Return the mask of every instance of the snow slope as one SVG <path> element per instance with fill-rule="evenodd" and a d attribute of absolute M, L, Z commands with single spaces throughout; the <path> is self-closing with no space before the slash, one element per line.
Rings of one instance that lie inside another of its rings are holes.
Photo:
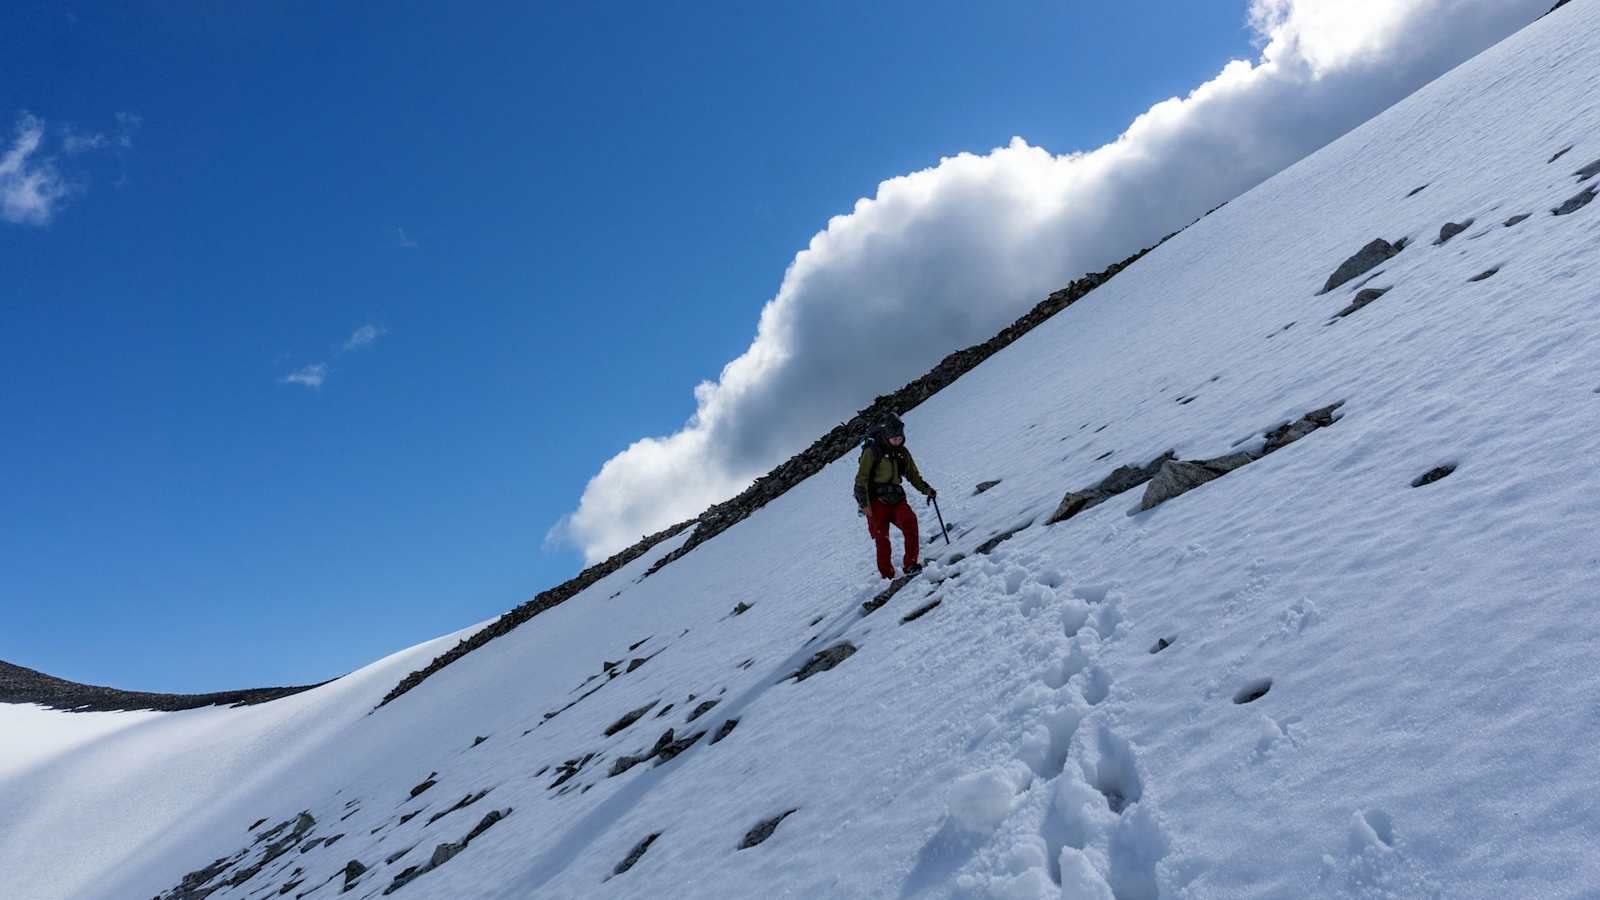
<path fill-rule="evenodd" d="M 1596 667 L 1600 424 L 1600 203 L 1551 214 L 1597 180 L 1574 176 L 1600 154 L 1600 0 L 1575 0 L 1303 162 L 1202 220 L 906 416 L 911 447 L 940 494 L 954 543 L 929 545 L 930 567 L 870 615 L 860 607 L 881 589 L 849 497 L 854 460 L 843 460 L 648 579 L 636 580 L 672 541 L 369 714 L 386 689 L 460 636 L 415 647 L 329 685 L 258 707 L 135 715 L 69 714 L 0 706 L 0 762 L 0 895 L 25 899 L 165 897 L 190 872 L 246 852 L 201 887 L 222 884 L 281 843 L 282 856 L 211 897 L 383 896 L 410 867 L 400 898 L 882 897 L 886 898 L 1599 897 L 1600 667 Z M 1138 488 L 1057 525 L 1044 524 L 1064 494 L 1171 450 L 1190 460 L 1261 447 L 1266 430 L 1341 400 L 1335 423 L 1145 513 Z M 1407 248 L 1363 278 L 1319 296 L 1327 275 L 1370 240 L 1406 237 Z M 669 761 L 648 760 L 609 777 L 620 758 L 648 752 L 668 727 L 677 739 L 708 731 Z M 789 678 L 819 651 L 848 641 L 857 651 L 802 682 Z M 1349 316 L 1333 319 L 1365 287 L 1392 289 Z M 759 845 L 740 849 L 751 829 L 792 809 Z M 1445 463 L 1458 468 L 1421 488 L 1412 480 Z M 1469 228 L 1437 246 L 1442 225 L 1472 219 Z M 1025 525 L 985 554 L 979 545 Z"/>

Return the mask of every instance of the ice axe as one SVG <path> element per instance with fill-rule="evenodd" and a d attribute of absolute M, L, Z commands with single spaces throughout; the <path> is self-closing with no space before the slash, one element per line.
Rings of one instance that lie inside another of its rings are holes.
<path fill-rule="evenodd" d="M 937 503 L 936 496 L 929 496 L 928 501 L 934 508 L 944 536 L 948 546 L 951 543 L 948 534 L 948 529 L 946 527 Z"/>

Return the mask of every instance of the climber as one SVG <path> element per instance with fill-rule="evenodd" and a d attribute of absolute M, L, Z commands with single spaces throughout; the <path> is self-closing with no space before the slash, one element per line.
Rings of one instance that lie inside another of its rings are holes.
<path fill-rule="evenodd" d="M 904 545 L 903 573 L 910 575 L 920 571 L 918 521 L 917 516 L 908 503 L 901 482 L 903 476 L 931 501 L 938 493 L 923 480 L 905 444 L 903 423 L 897 416 L 890 414 L 872 427 L 863 446 L 854 486 L 855 499 L 862 514 L 867 518 L 869 531 L 875 543 L 878 570 L 883 578 L 892 579 L 896 575 L 891 560 L 890 523 L 901 529 Z"/>

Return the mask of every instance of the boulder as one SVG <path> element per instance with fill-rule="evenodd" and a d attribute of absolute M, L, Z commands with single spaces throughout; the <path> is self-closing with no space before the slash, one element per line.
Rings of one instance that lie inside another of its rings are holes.
<path fill-rule="evenodd" d="M 1254 461 L 1255 457 L 1247 452 L 1239 452 L 1210 460 L 1196 461 L 1168 460 L 1147 487 L 1139 508 L 1142 511 L 1151 509 L 1160 504 Z"/>
<path fill-rule="evenodd" d="M 1320 293 L 1325 294 L 1363 274 L 1396 255 L 1404 249 L 1406 241 L 1402 239 L 1392 244 L 1383 239 L 1375 239 L 1341 264 L 1328 279 L 1324 287 Z"/>

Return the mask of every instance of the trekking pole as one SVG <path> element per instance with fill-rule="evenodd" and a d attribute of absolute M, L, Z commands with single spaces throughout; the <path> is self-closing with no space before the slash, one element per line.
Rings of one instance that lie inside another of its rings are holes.
<path fill-rule="evenodd" d="M 947 546 L 951 544 L 948 534 L 948 529 L 946 527 L 937 503 L 936 497 L 929 497 L 929 501 L 935 509 L 942 532 L 947 542 Z"/>

